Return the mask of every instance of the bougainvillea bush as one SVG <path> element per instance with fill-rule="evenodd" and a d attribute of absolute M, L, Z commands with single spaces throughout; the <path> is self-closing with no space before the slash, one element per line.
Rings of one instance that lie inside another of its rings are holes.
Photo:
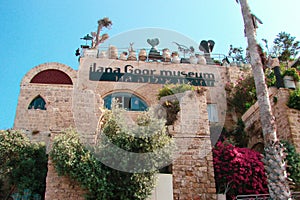
<path fill-rule="evenodd" d="M 218 193 L 227 193 L 227 198 L 232 199 L 237 195 L 242 194 L 264 194 L 268 193 L 267 183 L 267 179 L 265 173 L 264 166 L 261 160 L 263 156 L 257 152 L 247 148 L 242 148 L 236 147 L 229 143 L 225 141 L 223 142 L 217 142 L 213 151 L 214 158 L 213 159 L 215 173 L 215 177 L 217 189 Z"/>

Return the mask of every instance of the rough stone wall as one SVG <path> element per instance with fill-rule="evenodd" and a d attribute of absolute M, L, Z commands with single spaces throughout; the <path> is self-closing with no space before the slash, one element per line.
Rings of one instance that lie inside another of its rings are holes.
<path fill-rule="evenodd" d="M 49 160 L 48 163 L 48 169 L 46 181 L 46 185 L 45 200 L 85 200 L 84 195 L 86 192 L 80 186 L 76 181 L 72 180 L 71 181 L 69 177 L 63 176 L 58 176 L 58 175 L 51 160 Z"/>
<path fill-rule="evenodd" d="M 90 81 L 89 77 L 90 70 L 96 62 L 97 67 L 123 68 L 127 65 L 132 65 L 134 70 L 153 70 L 153 72 L 158 74 L 162 70 L 172 71 L 177 76 L 179 72 L 187 72 L 213 73 L 215 77 L 215 87 L 208 88 L 207 103 L 217 104 L 218 108 L 219 122 L 217 125 L 221 126 L 230 124 L 228 121 L 232 121 L 232 118 L 226 109 L 226 95 L 224 89 L 226 82 L 234 82 L 240 77 L 249 72 L 242 71 L 237 67 L 228 67 L 204 65 L 176 64 L 169 63 L 125 61 L 109 59 L 103 59 L 87 57 L 80 58 L 80 65 L 78 71 L 74 70 L 67 66 L 59 63 L 47 63 L 39 65 L 28 72 L 24 77 L 22 81 L 14 128 L 19 129 L 45 131 L 49 131 L 49 129 L 57 129 L 66 128 L 71 126 L 76 128 L 89 143 L 93 143 L 95 136 L 95 131 L 98 126 L 98 120 L 102 113 L 100 108 L 103 107 L 103 97 L 114 92 L 127 92 L 135 94 L 146 102 L 150 106 L 156 104 L 158 91 L 163 86 L 162 84 L 119 82 L 95 81 Z M 63 71 L 71 78 L 73 85 L 38 84 L 30 83 L 33 77 L 42 71 L 49 69 L 55 69 Z M 46 100 L 47 106 L 47 111 L 41 110 L 27 110 L 29 103 L 39 94 Z"/>
<path fill-rule="evenodd" d="M 296 150 L 299 154 L 300 152 L 300 111 L 295 109 L 289 109 L 288 112 L 288 119 L 291 133 L 291 137 L 293 141 L 294 146 L 295 144 Z"/>
<path fill-rule="evenodd" d="M 124 66 L 129 65 L 133 66 L 132 70 L 153 70 L 154 73 L 159 74 L 160 70 L 172 71 L 175 75 L 173 76 L 178 76 L 178 72 L 190 72 L 213 73 L 215 76 L 215 87 L 208 88 L 207 103 L 218 104 L 219 118 L 221 127 L 224 123 L 226 114 L 226 96 L 224 88 L 224 81 L 230 81 L 227 79 L 234 77 L 237 79 L 240 75 L 235 74 L 244 74 L 245 72 L 241 71 L 236 66 L 231 69 L 220 66 L 197 65 L 183 64 L 177 64 L 158 62 L 146 62 L 126 61 L 107 59 L 103 59 L 84 57 L 86 58 L 81 58 L 78 74 L 77 84 L 74 87 L 74 105 L 73 110 L 76 128 L 89 143 L 93 143 L 95 137 L 95 131 L 98 126 L 98 120 L 102 113 L 100 108 L 103 107 L 103 98 L 107 95 L 117 92 L 126 92 L 134 94 L 142 99 L 150 106 L 154 105 L 158 103 L 157 96 L 158 92 L 163 86 L 162 84 L 140 83 L 127 82 L 89 81 L 89 74 L 91 69 L 96 65 L 96 70 L 100 67 L 106 68 L 110 68 L 114 70 L 118 68 L 124 71 Z"/>
<path fill-rule="evenodd" d="M 291 142 L 296 146 L 297 152 L 300 152 L 299 137 L 300 139 L 300 111 L 293 109 L 289 108 L 286 104 L 288 100 L 289 96 L 289 90 L 284 88 L 277 89 L 275 88 L 270 88 L 269 92 L 270 96 L 270 101 L 272 108 L 272 112 L 276 119 L 277 133 L 277 137 L 280 139 L 287 140 Z M 263 138 L 261 124 L 259 116 L 259 109 L 257 101 L 253 106 L 249 108 L 247 112 L 243 115 L 242 119 L 245 124 L 245 129 L 250 136 L 250 140 L 248 146 L 249 148 L 253 148 L 257 143 L 263 143 Z"/>
<path fill-rule="evenodd" d="M 176 158 L 172 164 L 173 180 L 173 187 L 174 199 L 186 200 L 199 199 L 208 199 L 206 200 L 216 199 L 216 194 L 211 147 L 209 132 L 209 126 L 206 108 L 206 97 L 205 92 L 201 95 L 191 91 L 185 93 L 184 96 L 177 96 L 180 101 L 181 110 L 179 114 L 179 119 L 174 126 L 169 126 L 170 133 L 175 137 L 175 142 L 178 148 L 174 155 Z M 54 168 L 53 164 L 50 159 L 48 166 L 48 171 L 46 183 L 47 187 L 45 196 L 46 200 L 51 199 L 83 199 L 82 196 L 85 191 L 80 188 L 77 183 L 65 177 L 58 176 Z M 56 135 L 52 132 L 52 138 Z"/>
<path fill-rule="evenodd" d="M 238 81 L 240 78 L 244 78 L 250 75 L 252 75 L 252 70 L 249 68 L 242 69 L 239 67 L 233 66 L 232 66 L 224 68 L 226 69 L 223 73 L 221 77 L 222 77 L 222 81 L 224 84 L 224 88 L 226 83 L 236 85 Z M 228 131 L 233 130 L 233 129 L 237 122 L 238 118 L 242 117 L 240 116 L 238 116 L 235 112 L 235 111 L 230 110 L 227 108 L 226 112 L 226 116 L 224 126 Z M 228 94 L 229 93 L 225 94 L 228 95 Z"/>
<path fill-rule="evenodd" d="M 74 122 L 72 110 L 73 92 L 73 85 L 49 84 L 40 84 L 30 83 L 33 77 L 44 70 L 53 69 L 59 70 L 67 74 L 71 79 L 73 83 L 76 82 L 76 75 L 75 70 L 73 70 L 69 67 L 65 65 L 57 63 L 45 63 L 34 68 L 27 73 L 21 82 L 21 86 L 15 120 L 14 125 L 14 129 L 20 129 L 32 131 L 46 132 L 52 129 L 58 129 L 67 128 L 71 126 L 74 126 Z M 46 110 L 32 109 L 27 109 L 32 100 L 33 100 L 39 95 L 45 100 L 46 104 Z"/>
<path fill-rule="evenodd" d="M 178 119 L 175 124 L 169 127 L 169 131 L 174 137 L 177 149 L 172 167 L 173 179 L 173 191 L 174 199 L 184 200 L 203 199 L 211 200 L 212 199 L 216 199 L 216 194 L 211 147 L 209 128 L 208 116 L 206 108 L 206 97 L 205 92 L 201 95 L 190 91 L 183 94 L 185 95 L 177 98 L 180 100 L 180 111 L 178 115 Z"/>
<path fill-rule="evenodd" d="M 31 86 L 22 87 L 20 93 L 19 101 L 16 119 L 14 124 L 14 128 L 17 129 L 33 130 L 42 131 L 49 131 L 49 129 L 58 129 L 67 128 L 74 125 L 73 115 L 72 110 L 72 104 L 73 88 L 72 86 L 40 85 L 29 85 Z M 32 109 L 28 109 L 30 102 L 39 94 L 46 102 L 46 110 Z"/>

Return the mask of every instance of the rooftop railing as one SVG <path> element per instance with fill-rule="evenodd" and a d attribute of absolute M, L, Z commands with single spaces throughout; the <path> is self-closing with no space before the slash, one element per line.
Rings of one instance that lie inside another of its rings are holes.
<path fill-rule="evenodd" d="M 236 200 L 272 200 L 269 194 L 252 194 L 248 195 L 238 195 L 236 196 Z M 292 199 L 298 200 L 299 198 L 300 200 L 300 192 L 292 192 Z"/>
<path fill-rule="evenodd" d="M 192 57 L 197 59 L 196 63 L 201 64 L 199 61 L 199 56 L 205 59 L 205 64 L 210 65 L 221 65 L 222 61 L 224 60 L 226 56 L 224 54 L 196 52 L 192 53 L 184 53 L 176 51 L 172 51 L 168 49 L 157 49 L 157 51 L 154 55 L 150 48 L 138 48 L 133 51 L 127 48 L 105 47 L 101 47 L 98 49 L 92 49 L 87 46 L 82 46 L 81 57 L 86 57 L 105 58 L 123 60 L 132 60 L 150 62 L 174 62 L 174 56 L 176 53 L 179 59 L 180 59 L 180 63 L 187 63 L 196 64 L 190 60 Z"/>

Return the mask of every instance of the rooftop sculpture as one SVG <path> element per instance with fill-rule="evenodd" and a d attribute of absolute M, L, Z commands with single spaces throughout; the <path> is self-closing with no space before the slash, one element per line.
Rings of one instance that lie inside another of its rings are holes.
<path fill-rule="evenodd" d="M 156 38 L 152 39 L 147 39 L 148 44 L 152 45 L 151 46 L 151 47 L 148 57 L 149 60 L 158 61 L 156 60 L 161 60 L 162 56 L 161 56 L 159 51 L 158 51 L 157 47 L 159 43 L 159 38 Z"/>
<path fill-rule="evenodd" d="M 203 40 L 201 42 L 200 41 L 199 50 L 204 52 L 204 55 L 208 63 L 214 63 L 210 55 L 213 50 L 215 43 L 213 40 L 207 40 L 209 41 Z"/>
<path fill-rule="evenodd" d="M 180 43 L 174 42 L 172 43 L 174 43 L 178 46 L 178 50 L 183 53 L 184 57 L 186 56 L 184 55 L 188 53 L 193 54 L 195 50 L 193 46 L 191 46 L 188 48 L 187 46 L 179 44 Z"/>

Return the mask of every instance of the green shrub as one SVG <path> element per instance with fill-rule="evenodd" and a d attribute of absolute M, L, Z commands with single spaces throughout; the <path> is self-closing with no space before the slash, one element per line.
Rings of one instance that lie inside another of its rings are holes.
<path fill-rule="evenodd" d="M 296 81 L 299 81 L 300 77 L 296 68 L 289 68 L 285 70 L 284 70 L 282 75 L 283 77 L 285 76 L 289 76 L 294 77 L 292 78 Z"/>
<path fill-rule="evenodd" d="M 165 84 L 163 88 L 159 90 L 158 99 L 160 99 L 165 96 L 171 95 L 184 92 L 190 90 L 194 90 L 194 87 L 192 85 L 188 84 L 167 84 L 166 86 Z"/>
<path fill-rule="evenodd" d="M 256 90 L 253 76 L 248 76 L 244 79 L 245 78 L 240 78 L 237 82 L 237 83 L 232 89 L 228 88 L 224 88 L 228 91 L 227 99 L 228 105 L 230 109 L 235 110 L 235 112 L 241 116 L 243 114 L 257 101 L 256 92 Z"/>
<path fill-rule="evenodd" d="M 269 68 L 268 67 L 265 71 L 265 73 L 266 83 L 268 87 L 273 86 L 277 85 L 276 84 L 276 78 L 275 74 L 273 70 Z"/>
<path fill-rule="evenodd" d="M 29 140 L 26 136 L 19 131 L 12 131 L 9 130 L 5 131 L 0 131 L 0 165 L 1 171 L 3 176 L 9 180 L 9 184 L 12 189 L 15 185 L 18 191 L 30 190 L 34 194 L 38 194 L 44 197 L 45 187 L 45 180 L 47 172 L 47 161 L 46 148 L 44 144 L 40 143 L 34 143 Z"/>
<path fill-rule="evenodd" d="M 112 200 L 116 199 L 120 200 L 145 199 L 149 196 L 155 184 L 155 174 L 159 165 L 169 157 L 172 149 L 172 141 L 166 132 L 164 120 L 156 119 L 152 110 L 145 112 L 138 117 L 136 126 L 128 126 L 124 110 L 113 106 L 112 111 L 107 111 L 104 116 L 101 140 L 96 147 L 90 147 L 83 145 L 77 133 L 73 131 L 68 131 L 56 137 L 53 143 L 53 147 L 50 154 L 56 169 L 62 175 L 67 175 L 79 182 L 83 188 L 87 189 L 88 193 L 86 199 Z M 139 154 L 152 153 L 153 157 L 147 157 L 147 163 L 144 163 L 138 156 L 135 161 L 123 155 L 124 152 L 139 153 Z M 128 167 L 132 167 L 132 171 L 128 171 Z M 143 171 L 137 169 L 142 169 L 145 167 Z"/>
<path fill-rule="evenodd" d="M 79 182 L 83 188 L 87 189 L 91 194 L 86 197 L 91 199 L 98 194 L 105 199 L 106 191 L 108 187 L 106 180 L 109 174 L 105 173 L 102 169 L 102 163 L 97 160 L 84 146 L 80 140 L 79 136 L 76 132 L 69 130 L 54 138 L 53 145 L 50 155 L 55 165 L 55 168 L 59 175 L 65 175 Z"/>
<path fill-rule="evenodd" d="M 300 110 L 300 88 L 299 88 L 295 90 L 290 93 L 290 95 L 289 99 L 287 103 L 288 107 L 293 108 L 299 110 Z"/>
<path fill-rule="evenodd" d="M 290 143 L 291 142 L 285 141 L 281 141 L 285 148 L 285 153 L 287 153 L 286 157 L 287 165 L 287 170 L 289 178 L 291 178 L 295 184 L 296 191 L 300 189 L 300 154 L 296 152 L 295 146 Z"/>

